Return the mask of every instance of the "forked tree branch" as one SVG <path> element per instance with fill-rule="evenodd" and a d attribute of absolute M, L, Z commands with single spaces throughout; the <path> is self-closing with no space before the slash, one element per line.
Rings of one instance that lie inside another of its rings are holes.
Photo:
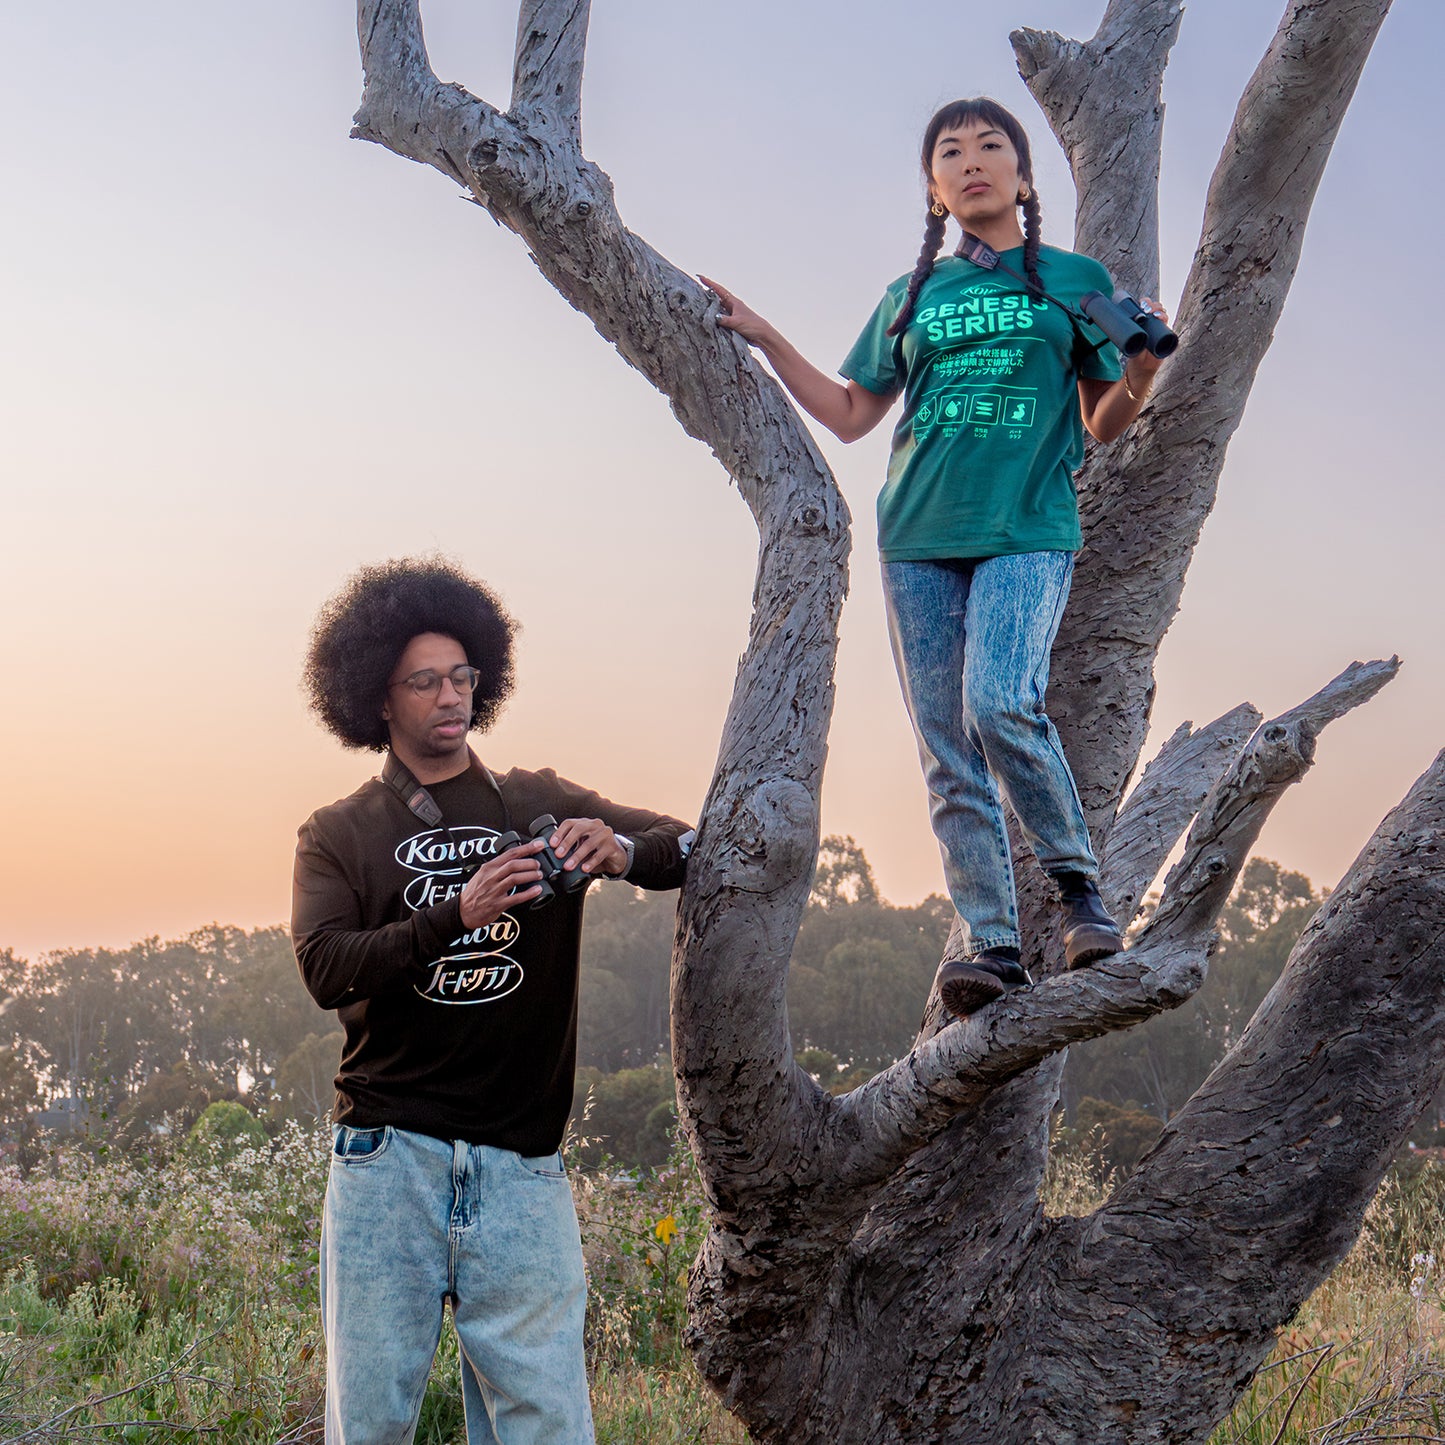
<path fill-rule="evenodd" d="M 460 86 L 440 84 L 430 66 L 417 0 L 358 0 L 358 33 L 364 78 L 362 99 L 353 121 L 352 137 L 380 142 L 400 156 L 433 166 L 462 186 L 470 186 L 465 160 L 470 136 L 480 128 L 511 129 L 503 116 Z"/>
<path fill-rule="evenodd" d="M 1116 281 L 1140 294 L 1157 295 L 1159 276 L 1158 182 L 1164 113 L 1161 84 L 1183 13 L 1183 0 L 1112 0 L 1095 35 L 1086 43 L 1026 27 L 1010 34 L 1020 73 L 1048 118 L 1069 159 L 1079 200 L 1075 218 L 1075 249 L 1104 259 L 1114 268 Z M 1100 75 L 1112 78 L 1113 83 L 1087 83 Z"/>
<path fill-rule="evenodd" d="M 1147 889 L 1217 781 L 1237 757 L 1262 719 L 1259 710 L 1246 702 L 1197 731 L 1186 721 L 1165 743 L 1126 798 L 1109 833 L 1106 850 L 1100 862 L 1100 889 L 1114 917 L 1124 927 L 1136 917 Z"/>
<path fill-rule="evenodd" d="M 1283 794 L 1313 763 L 1316 738 L 1325 725 L 1374 696 L 1398 671 L 1398 659 L 1352 665 L 1304 703 L 1257 730 L 1222 778 L 1209 790 L 1180 861 L 1170 873 L 1159 909 L 1135 946 L 1094 968 L 1050 978 L 918 1043 L 908 1056 L 838 1102 L 827 1116 L 817 1167 L 820 1174 L 856 1186 L 884 1177 L 961 1111 L 975 1106 L 1002 1083 L 1070 1045 L 1128 1026 L 1185 1002 L 1203 983 L 1216 920 L 1267 816 Z M 1237 721 L 1248 717 L 1247 705 L 1226 716 Z M 1209 738 L 1206 753 L 1220 745 L 1217 733 Z"/>
<path fill-rule="evenodd" d="M 580 146 L 581 94 L 591 0 L 520 0 L 510 111 L 515 115 L 539 112 L 555 119 L 559 126 Z"/>
<path fill-rule="evenodd" d="M 1302 704 L 1259 728 L 1227 774 L 1211 790 L 1192 829 L 1183 854 L 1165 881 L 1160 904 L 1144 933 L 1145 940 L 1189 940 L 1214 923 L 1251 851 L 1266 818 L 1284 791 L 1303 776 L 1313 762 L 1317 735 L 1330 722 L 1372 698 L 1399 670 L 1399 658 L 1386 661 L 1356 662 Z"/>

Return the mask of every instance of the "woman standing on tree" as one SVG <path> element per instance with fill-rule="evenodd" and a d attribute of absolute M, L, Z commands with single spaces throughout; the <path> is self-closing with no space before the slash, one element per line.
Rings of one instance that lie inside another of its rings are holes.
<path fill-rule="evenodd" d="M 1120 436 L 1142 408 L 1160 362 L 1146 350 L 1121 369 L 1113 346 L 1088 341 L 1076 310 L 1089 291 L 1113 295 L 1111 278 L 1098 261 L 1039 244 L 1040 215 L 1027 137 L 1015 117 L 995 102 L 982 98 L 951 103 L 932 117 L 921 153 L 929 206 L 922 252 L 912 274 L 893 282 L 841 368 L 846 386 L 817 370 L 771 325 L 724 288 L 703 277 L 724 303 L 717 322 L 759 348 L 801 407 L 846 443 L 866 435 L 904 398 L 877 515 L 885 601 L 894 656 L 922 761 L 949 892 L 964 927 L 964 959 L 942 964 L 938 982 L 944 1004 L 964 1016 L 1030 980 L 1021 964 L 1017 906 L 1000 787 L 1040 863 L 1059 886 L 1066 963 L 1073 969 L 1118 951 L 1123 943 L 1096 890 L 1097 866 L 1072 775 L 1044 706 L 1050 651 L 1064 607 L 1081 534 L 1072 477 L 1083 459 L 1082 427 L 1105 443 Z M 937 260 L 950 214 L 965 232 L 958 254 Z"/>

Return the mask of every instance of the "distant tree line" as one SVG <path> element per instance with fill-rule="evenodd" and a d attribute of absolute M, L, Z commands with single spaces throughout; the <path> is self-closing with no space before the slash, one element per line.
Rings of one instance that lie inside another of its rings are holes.
<path fill-rule="evenodd" d="M 334 1016 L 318 1010 L 301 984 L 285 929 L 245 930 L 214 925 L 176 941 L 145 940 L 124 950 L 61 949 L 29 962 L 0 950 L 0 1142 L 18 1143 L 46 1125 L 138 1134 L 160 1128 L 186 1130 L 213 1101 L 243 1101 L 261 1115 L 313 1118 L 330 1110 L 341 1036 Z M 1234 1041 L 1275 979 L 1321 897 L 1304 876 L 1257 858 L 1248 864 L 1223 920 L 1208 983 L 1193 1001 L 1134 1030 L 1113 1034 L 1070 1051 L 1062 1102 L 1071 1128 L 1104 1136 L 1118 1163 L 1128 1166 Z M 906 1051 L 913 1041 L 953 912 L 940 895 L 903 908 L 883 901 L 867 859 L 851 838 L 825 839 L 788 985 L 796 1056 L 827 1088 L 842 1093 Z M 592 1161 L 606 1154 L 629 1166 L 660 1163 L 670 1148 L 674 1095 L 668 1055 L 668 993 L 674 898 L 611 885 L 594 889 L 588 901 L 582 973 L 578 1103 L 573 1122 Z"/>
<path fill-rule="evenodd" d="M 214 924 L 176 941 L 145 940 L 124 950 L 64 948 L 26 963 L 7 950 L 0 957 L 0 1131 L 12 1139 L 38 1123 L 86 1120 L 92 1128 L 145 1128 L 168 1120 L 188 1127 L 208 1103 L 239 1097 L 244 1088 L 259 1087 L 261 1096 L 302 1113 L 306 1055 L 318 1051 L 318 1036 L 335 1031 L 335 1021 L 317 1011 L 300 983 L 286 930 L 277 927 L 248 931 Z M 337 1056 L 334 1038 L 320 1099 L 324 1109 Z"/>

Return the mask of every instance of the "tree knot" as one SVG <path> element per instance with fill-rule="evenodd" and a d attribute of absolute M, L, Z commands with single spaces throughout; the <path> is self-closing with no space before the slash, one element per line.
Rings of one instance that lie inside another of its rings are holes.
<path fill-rule="evenodd" d="M 740 800 L 728 833 L 731 854 L 730 867 L 734 880 L 750 891 L 769 892 L 793 883 L 810 871 L 816 856 L 818 831 L 816 807 L 812 795 L 802 784 L 787 778 L 767 779 Z"/>
<path fill-rule="evenodd" d="M 494 137 L 489 136 L 477 141 L 469 150 L 467 160 L 472 169 L 478 171 L 491 167 L 498 162 L 501 152 L 500 142 Z"/>

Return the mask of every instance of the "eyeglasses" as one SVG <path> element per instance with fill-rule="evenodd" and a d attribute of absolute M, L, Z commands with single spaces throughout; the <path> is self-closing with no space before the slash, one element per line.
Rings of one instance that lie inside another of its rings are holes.
<path fill-rule="evenodd" d="M 442 674 L 430 669 L 422 670 L 396 682 L 388 684 L 388 688 L 407 686 L 418 697 L 426 698 L 438 695 L 443 681 L 450 681 L 458 695 L 467 695 L 473 692 L 481 676 L 480 671 L 475 667 L 464 665 L 453 669 L 450 673 Z"/>

